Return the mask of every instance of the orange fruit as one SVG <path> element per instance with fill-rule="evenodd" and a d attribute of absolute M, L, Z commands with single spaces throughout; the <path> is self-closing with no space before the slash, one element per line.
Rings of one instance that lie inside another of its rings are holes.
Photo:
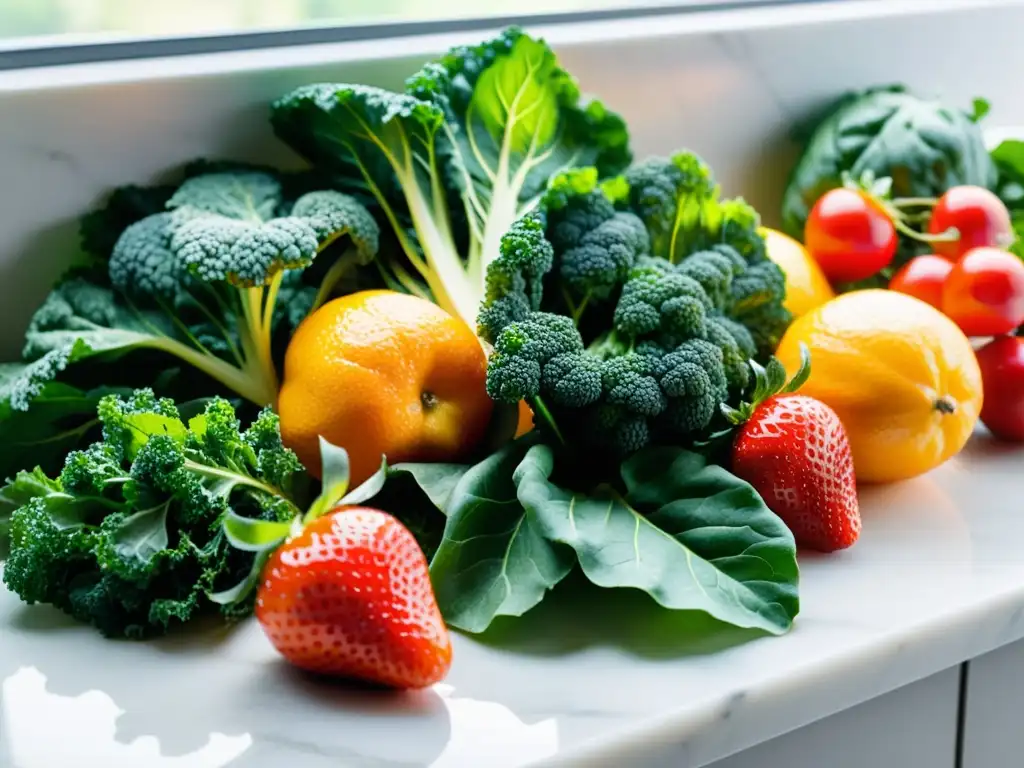
<path fill-rule="evenodd" d="M 514 436 L 517 438 L 530 432 L 534 427 L 533 412 L 525 401 L 520 401 L 518 405 L 518 415 L 516 431 Z"/>
<path fill-rule="evenodd" d="M 776 353 L 789 372 L 798 369 L 801 343 L 808 345 L 811 358 L 811 374 L 800 392 L 825 402 L 841 417 L 850 440 L 858 481 L 871 483 L 901 480 L 925 473 L 959 452 L 967 442 L 979 418 L 983 392 L 979 367 L 969 340 L 950 319 L 923 301 L 894 291 L 863 290 L 844 294 L 798 318 L 787 331 Z"/>
<path fill-rule="evenodd" d="M 784 305 L 796 318 L 814 308 L 834 298 L 835 294 L 821 268 L 801 243 L 781 232 L 767 228 L 761 228 L 760 232 L 765 239 L 769 258 L 782 269 L 786 277 L 786 297 Z"/>
<path fill-rule="evenodd" d="M 486 355 L 472 329 L 428 300 L 396 292 L 376 290 L 356 293 L 326 303 L 302 322 L 288 345 L 278 406 L 282 438 L 315 477 L 320 473 L 319 437 L 348 450 L 353 487 L 375 473 L 385 455 L 390 463 L 406 461 L 453 461 L 467 456 L 486 433 L 493 405 L 485 390 Z"/>

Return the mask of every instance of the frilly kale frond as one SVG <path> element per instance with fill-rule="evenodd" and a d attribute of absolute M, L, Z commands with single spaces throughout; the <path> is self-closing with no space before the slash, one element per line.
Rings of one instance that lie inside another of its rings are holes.
<path fill-rule="evenodd" d="M 21 475 L 10 487 L 21 503 L 10 517 L 10 554 L 3 573 L 4 584 L 28 603 L 49 603 L 110 636 L 137 638 L 163 633 L 171 626 L 217 608 L 210 595 L 244 578 L 252 568 L 253 555 L 229 547 L 220 525 L 229 509 L 240 515 L 266 519 L 290 520 L 299 512 L 289 494 L 293 476 L 302 471 L 296 456 L 281 444 L 276 415 L 267 410 L 244 432 L 229 402 L 215 398 L 208 403 L 203 413 L 184 423 L 172 401 L 156 398 L 152 391 L 141 390 L 126 398 L 104 397 L 97 411 L 103 426 L 103 441 L 69 454 L 57 479 Z M 221 609 L 236 616 L 240 606 Z"/>

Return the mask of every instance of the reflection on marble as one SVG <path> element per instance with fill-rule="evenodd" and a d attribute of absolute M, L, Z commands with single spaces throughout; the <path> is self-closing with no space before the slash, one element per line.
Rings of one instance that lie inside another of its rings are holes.
<path fill-rule="evenodd" d="M 83 758 L 82 765 L 270 767 L 294 763 L 306 768 L 424 768 L 643 765 L 699 766 L 1024 637 L 1024 516 L 1020 502 L 1024 449 L 1001 445 L 979 433 L 961 456 L 926 477 L 901 484 L 860 490 L 865 528 L 858 546 L 833 556 L 801 555 L 802 611 L 792 632 L 780 639 L 730 628 L 699 614 L 665 612 L 640 593 L 592 588 L 579 578 L 569 578 L 539 607 L 520 619 L 503 619 L 483 637 L 455 636 L 454 664 L 446 683 L 418 693 L 391 693 L 329 683 L 296 672 L 280 662 L 253 621 L 228 629 L 216 623 L 152 643 L 109 642 L 46 607 L 20 605 L 12 595 L 0 591 L 0 767 L 50 768 L 66 748 Z"/>
<path fill-rule="evenodd" d="M 166 756 L 162 754 L 159 739 L 153 736 L 139 737 L 127 745 L 116 740 L 116 721 L 123 713 L 110 696 L 96 689 L 73 697 L 47 692 L 45 676 L 33 667 L 24 667 L 3 681 L 0 725 L 3 757 L 14 768 L 48 768 L 76 764 L 102 765 L 106 768 L 223 768 L 244 753 L 253 744 L 249 734 L 234 737 L 212 732 L 206 744 L 195 751 L 184 755 Z"/>

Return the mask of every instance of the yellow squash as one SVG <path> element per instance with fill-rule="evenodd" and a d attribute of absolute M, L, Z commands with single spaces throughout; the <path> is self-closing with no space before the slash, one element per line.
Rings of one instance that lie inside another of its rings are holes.
<path fill-rule="evenodd" d="M 785 306 L 796 318 L 814 308 L 834 298 L 835 294 L 819 265 L 800 242 L 779 231 L 763 227 L 760 232 L 765 239 L 768 257 L 784 271 L 786 278 L 786 295 Z"/>
<path fill-rule="evenodd" d="M 799 392 L 821 399 L 838 413 L 849 435 L 858 481 L 873 483 L 907 479 L 933 469 L 963 449 L 977 422 L 982 404 L 981 373 L 969 341 L 953 322 L 928 304 L 906 295 L 884 290 L 865 290 L 844 294 L 798 318 L 787 332 L 776 353 L 789 372 L 799 367 L 800 343 L 808 345 L 811 355 L 811 376 Z"/>

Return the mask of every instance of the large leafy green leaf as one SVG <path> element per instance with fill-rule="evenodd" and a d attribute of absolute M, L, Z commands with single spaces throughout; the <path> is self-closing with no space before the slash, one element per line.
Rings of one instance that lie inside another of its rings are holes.
<path fill-rule="evenodd" d="M 431 564 L 431 575 L 440 608 L 448 624 L 470 632 L 483 632 L 498 615 L 519 616 L 540 602 L 546 593 L 569 573 L 575 563 L 571 550 L 546 539 L 517 498 L 513 475 L 533 441 L 524 437 L 471 468 L 454 488 L 448 506 L 449 515 L 442 542 Z"/>
<path fill-rule="evenodd" d="M 551 482 L 554 455 L 546 445 L 532 447 L 514 474 L 519 498 L 536 532 L 545 539 L 573 547 L 586 576 L 598 586 L 639 588 L 667 608 L 700 610 L 730 624 L 779 634 L 788 630 L 798 611 L 796 547 L 792 535 L 780 519 L 770 511 L 753 488 L 720 467 L 707 465 L 700 455 L 674 448 L 651 448 L 635 454 L 621 466 L 626 495 L 610 490 L 590 496 L 563 489 Z"/>
<path fill-rule="evenodd" d="M 101 397 L 110 393 L 126 394 L 130 390 L 103 388 L 85 390 L 46 378 L 60 374 L 61 369 L 52 365 L 55 360 L 64 358 L 59 350 L 46 359 L 27 364 L 0 364 L 0 481 L 10 478 L 23 469 L 40 467 L 47 473 L 58 472 L 67 453 L 84 445 L 99 434 L 96 409 Z"/>
<path fill-rule="evenodd" d="M 452 493 L 459 482 L 469 469 L 470 465 L 450 463 L 401 463 L 389 468 L 388 473 L 395 476 L 405 474 L 410 476 L 429 499 L 441 512 L 447 515 Z"/>

